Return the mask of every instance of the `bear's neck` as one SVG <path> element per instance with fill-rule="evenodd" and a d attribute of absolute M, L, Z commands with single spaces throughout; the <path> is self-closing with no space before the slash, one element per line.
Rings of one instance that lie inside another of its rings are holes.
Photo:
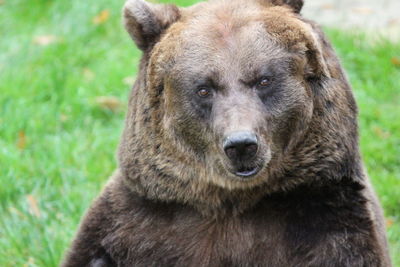
<path fill-rule="evenodd" d="M 331 162 L 322 160 L 320 165 L 305 166 L 306 162 L 297 162 L 296 168 L 282 168 L 280 175 L 272 176 L 264 183 L 250 188 L 229 190 L 213 184 L 207 184 L 192 177 L 187 179 L 169 174 L 165 167 L 157 165 L 153 162 L 148 161 L 147 163 L 140 160 L 135 161 L 138 163 L 135 169 L 121 169 L 121 177 L 124 183 L 134 194 L 152 201 L 183 205 L 191 207 L 206 217 L 221 217 L 241 214 L 249 210 L 271 196 L 276 195 L 295 194 L 302 188 L 308 188 L 311 195 L 313 189 L 324 188 L 331 183 L 339 184 L 343 182 L 348 183 L 351 181 L 356 184 L 363 185 L 362 174 L 362 168 L 358 163 L 354 163 L 354 158 L 348 157 L 338 162 Z"/>

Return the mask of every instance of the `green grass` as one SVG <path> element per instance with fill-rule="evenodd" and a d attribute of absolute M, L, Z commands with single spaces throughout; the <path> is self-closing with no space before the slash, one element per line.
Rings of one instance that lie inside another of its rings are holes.
<path fill-rule="evenodd" d="M 80 218 L 116 166 L 115 153 L 123 125 L 129 88 L 124 79 L 135 74 L 140 54 L 121 26 L 120 11 L 123 1 L 98 0 L 94 1 L 66 0 L 30 0 L 5 0 L 0 2 L 0 260 L 0 266 L 57 266 L 75 231 Z M 360 109 L 361 144 L 364 159 L 370 175 L 384 207 L 390 226 L 388 230 L 395 267 L 400 265 L 400 115 L 398 110 L 400 101 L 400 69 L 391 63 L 391 57 L 400 57 L 399 44 L 392 44 L 384 41 L 372 43 L 362 36 L 354 36 L 331 30 L 329 34 L 343 61 L 355 90 Z M 121 102 L 119 109 L 110 110 L 98 103 L 98 96 L 114 96 Z M 57 37 L 57 42 L 45 46 L 34 43 L 35 37 L 53 35 Z M 109 10 L 110 18 L 97 26 L 91 21 L 101 10 Z M 179 4 L 187 5 L 195 1 L 181 0 Z"/>

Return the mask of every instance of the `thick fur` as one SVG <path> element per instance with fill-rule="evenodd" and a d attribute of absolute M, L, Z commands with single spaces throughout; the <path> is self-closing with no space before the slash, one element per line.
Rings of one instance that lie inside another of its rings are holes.
<path fill-rule="evenodd" d="M 357 108 L 351 89 L 333 50 L 319 27 L 298 15 L 304 2 L 275 0 L 214 0 L 183 9 L 174 6 L 149 4 L 141 0 L 130 0 L 124 8 L 125 25 L 132 38 L 143 51 L 138 79 L 133 88 L 119 152 L 119 168 L 86 215 L 62 266 L 373 266 L 391 266 L 389 258 L 382 211 L 365 173 L 359 152 L 357 127 Z M 261 145 L 255 161 L 260 170 L 252 179 L 240 179 L 232 173 L 232 167 L 220 147 L 222 137 L 238 129 L 249 129 L 257 133 Z M 247 84 L 258 76 L 249 70 L 257 71 L 266 67 L 273 78 L 269 90 L 256 90 Z M 200 100 L 195 97 L 196 84 L 204 78 L 203 83 L 215 88 L 213 100 Z"/>

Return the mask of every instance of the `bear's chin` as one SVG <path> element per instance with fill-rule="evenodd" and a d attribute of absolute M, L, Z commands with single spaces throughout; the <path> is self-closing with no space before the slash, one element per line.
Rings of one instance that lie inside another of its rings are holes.
<path fill-rule="evenodd" d="M 231 179 L 242 181 L 246 181 L 251 180 L 256 178 L 264 168 L 264 166 L 268 164 L 266 163 L 257 162 L 257 163 L 248 164 L 237 167 L 234 168 L 229 166 L 224 168 L 227 173 L 228 178 Z"/>
<path fill-rule="evenodd" d="M 258 166 L 247 166 L 239 169 L 234 173 L 235 175 L 242 179 L 249 179 L 257 175 L 260 169 Z"/>
<path fill-rule="evenodd" d="M 245 170 L 236 170 L 229 168 L 229 169 L 225 166 L 220 170 L 218 174 L 211 175 L 207 177 L 208 183 L 212 184 L 225 189 L 230 190 L 244 190 L 253 188 L 258 186 L 267 182 L 268 178 L 268 170 L 267 172 L 268 161 L 267 163 L 259 165 L 254 166 L 253 169 Z"/>
<path fill-rule="evenodd" d="M 266 151 L 260 152 L 254 160 L 250 162 L 242 163 L 238 164 L 238 166 L 233 166 L 227 162 L 222 163 L 223 167 L 220 169 L 227 174 L 225 179 L 233 180 L 236 184 L 236 182 L 244 184 L 249 184 L 247 183 L 253 184 L 254 182 L 253 180 L 262 182 L 266 180 L 266 174 L 265 170 L 268 166 L 272 158 L 270 149 L 266 149 Z"/>
<path fill-rule="evenodd" d="M 213 177 L 212 181 L 211 182 L 215 185 L 224 189 L 231 190 L 229 191 L 236 190 L 247 190 L 261 185 L 265 183 L 268 179 L 267 174 L 266 176 L 265 172 L 259 171 L 258 173 L 250 177 L 245 178 L 232 174 L 228 176 L 220 177 Z"/>

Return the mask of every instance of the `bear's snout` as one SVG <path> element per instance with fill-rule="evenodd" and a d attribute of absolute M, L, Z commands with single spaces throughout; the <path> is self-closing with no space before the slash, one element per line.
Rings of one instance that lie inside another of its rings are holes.
<path fill-rule="evenodd" d="M 254 133 L 247 131 L 241 131 L 232 133 L 225 137 L 223 141 L 223 149 L 226 155 L 235 169 L 234 172 L 237 176 L 244 177 L 249 177 L 254 175 L 258 173 L 259 169 L 254 163 L 258 150 L 258 141 L 257 137 Z"/>
<path fill-rule="evenodd" d="M 252 159 L 256 155 L 258 148 L 258 143 L 256 135 L 250 132 L 237 132 L 227 136 L 224 140 L 223 145 L 224 150 L 229 159 L 233 161 L 242 161 Z"/>

